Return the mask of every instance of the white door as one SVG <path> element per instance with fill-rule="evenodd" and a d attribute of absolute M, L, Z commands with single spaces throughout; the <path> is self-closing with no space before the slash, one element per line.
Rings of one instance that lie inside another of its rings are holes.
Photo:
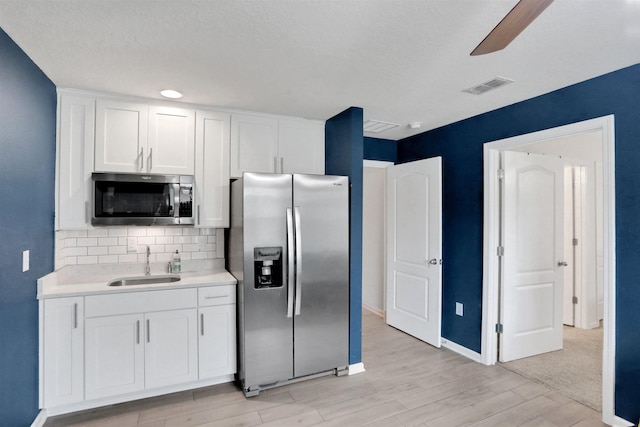
<path fill-rule="evenodd" d="M 563 242 L 564 171 L 561 159 L 556 157 L 514 152 L 503 152 L 504 181 L 503 194 L 503 241 L 501 317 L 503 332 L 500 336 L 500 361 L 504 362 L 561 349 L 563 337 L 563 275 L 565 266 Z"/>
<path fill-rule="evenodd" d="M 429 159 L 398 165 L 387 168 L 387 283 L 386 319 L 388 324 L 437 347 L 441 346 L 441 297 L 442 293 L 441 226 L 442 189 L 441 184 L 441 157 Z"/>

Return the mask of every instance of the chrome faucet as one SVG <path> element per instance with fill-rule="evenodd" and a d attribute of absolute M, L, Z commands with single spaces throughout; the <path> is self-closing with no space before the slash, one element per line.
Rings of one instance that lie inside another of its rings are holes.
<path fill-rule="evenodd" d="M 150 248 L 148 244 L 146 247 L 146 260 L 145 275 L 150 275 L 150 266 L 149 262 L 150 256 Z"/>

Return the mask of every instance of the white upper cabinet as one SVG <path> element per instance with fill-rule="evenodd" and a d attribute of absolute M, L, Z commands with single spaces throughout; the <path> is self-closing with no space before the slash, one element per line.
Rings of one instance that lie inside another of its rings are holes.
<path fill-rule="evenodd" d="M 147 172 L 183 175 L 194 175 L 195 110 L 160 106 L 149 106 L 148 156 L 145 167 Z"/>
<path fill-rule="evenodd" d="M 268 116 L 245 114 L 233 114 L 231 121 L 231 163 L 230 174 L 232 178 L 240 178 L 244 172 L 324 174 L 324 122 L 311 120 L 280 118 Z"/>
<path fill-rule="evenodd" d="M 147 143 L 148 117 L 148 105 L 145 104 L 98 99 L 96 105 L 95 167 L 96 172 L 149 172 L 146 168 L 146 157 L 148 156 Z"/>
<path fill-rule="evenodd" d="M 193 175 L 194 171 L 194 152 L 195 114 L 193 110 L 122 101 L 98 99 L 96 103 L 95 166 L 96 172 L 152 173 Z"/>
<path fill-rule="evenodd" d="M 325 124 L 321 121 L 279 119 L 279 155 L 281 160 L 280 173 L 297 173 L 324 174 L 325 164 Z"/>
<path fill-rule="evenodd" d="M 231 162 L 230 171 L 231 177 L 240 178 L 245 171 L 252 172 L 275 173 L 278 160 L 278 122 L 275 118 L 253 115 L 233 114 L 231 122 Z"/>
<path fill-rule="evenodd" d="M 229 151 L 230 129 L 230 114 L 221 112 L 197 110 L 196 115 L 196 154 L 195 159 L 196 227 L 203 227 L 222 228 L 229 227 Z"/>
<path fill-rule="evenodd" d="M 90 207 L 89 203 L 91 192 L 91 174 L 93 170 L 94 148 L 95 97 L 61 93 L 58 98 L 58 127 L 57 148 L 56 229 L 81 229 L 90 227 Z"/>

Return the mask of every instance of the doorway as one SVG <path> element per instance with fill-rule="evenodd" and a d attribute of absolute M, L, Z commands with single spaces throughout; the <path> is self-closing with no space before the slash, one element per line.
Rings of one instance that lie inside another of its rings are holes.
<path fill-rule="evenodd" d="M 485 167 L 484 178 L 485 192 L 484 231 L 483 310 L 482 361 L 486 364 L 495 364 L 498 359 L 498 335 L 495 328 L 499 321 L 501 267 L 497 249 L 500 245 L 500 218 L 501 210 L 499 204 L 500 188 L 499 175 L 500 155 L 502 151 L 519 149 L 539 143 L 553 144 L 553 141 L 600 131 L 602 147 L 603 207 L 602 215 L 603 219 L 602 269 L 603 273 L 603 317 L 604 321 L 602 373 L 603 386 L 602 405 L 603 421 L 611 425 L 615 421 L 614 410 L 615 336 L 615 253 L 614 154 L 614 122 L 613 115 L 488 143 L 484 147 L 484 155 Z"/>

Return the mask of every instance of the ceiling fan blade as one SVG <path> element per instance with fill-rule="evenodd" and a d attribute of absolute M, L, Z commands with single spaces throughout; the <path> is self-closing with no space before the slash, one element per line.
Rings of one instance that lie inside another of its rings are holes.
<path fill-rule="evenodd" d="M 500 22 L 470 54 L 472 56 L 481 55 L 497 51 L 503 49 L 512 41 L 534 20 L 554 1 L 552 0 L 520 0 L 514 7 Z"/>

